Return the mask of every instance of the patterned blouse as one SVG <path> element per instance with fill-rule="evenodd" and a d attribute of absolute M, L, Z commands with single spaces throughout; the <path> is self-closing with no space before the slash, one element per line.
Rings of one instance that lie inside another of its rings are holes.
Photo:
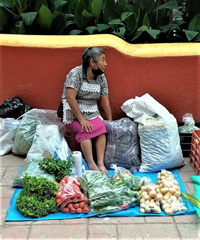
<path fill-rule="evenodd" d="M 76 99 L 79 106 L 79 108 L 84 118 L 88 120 L 96 117 L 100 115 L 98 107 L 97 102 L 101 97 L 108 94 L 108 89 L 107 82 L 106 78 L 104 74 L 97 76 L 96 80 L 87 80 L 87 76 L 82 65 L 81 65 L 74 68 L 67 74 L 66 79 L 64 85 L 62 97 L 63 109 L 63 122 L 67 124 L 70 124 L 73 120 L 77 120 L 74 114 L 73 114 L 69 105 L 67 102 L 67 88 L 69 87 L 74 89 L 77 90 L 77 94 Z"/>

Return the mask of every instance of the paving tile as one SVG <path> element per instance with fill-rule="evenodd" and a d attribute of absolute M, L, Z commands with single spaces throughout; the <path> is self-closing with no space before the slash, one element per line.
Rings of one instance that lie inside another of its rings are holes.
<path fill-rule="evenodd" d="M 1 167 L 0 170 L 0 180 L 2 178 L 7 168 L 5 167 Z"/>
<path fill-rule="evenodd" d="M 0 207 L 1 205 L 0 211 L 1 215 L 0 213 L 0 225 L 3 225 L 5 219 L 7 215 L 7 210 L 10 204 L 10 198 L 0 198 Z"/>
<path fill-rule="evenodd" d="M 199 240 L 200 238 L 200 224 L 177 224 L 178 229 L 182 238 L 182 240 Z"/>
<path fill-rule="evenodd" d="M 149 216 L 147 217 L 145 217 L 146 224 L 147 223 L 173 223 L 173 217 L 169 216 L 164 217 L 156 216 L 151 216 L 153 217 Z"/>
<path fill-rule="evenodd" d="M 140 240 L 138 239 L 145 240 L 177 240 L 181 239 L 178 231 L 175 225 L 173 224 L 169 224 L 165 223 L 167 224 L 145 224 L 139 225 L 135 224 L 129 225 L 117 225 L 118 231 L 119 240 Z"/>
<path fill-rule="evenodd" d="M 18 239 L 22 240 L 24 239 L 26 240 L 28 236 L 29 228 L 28 226 L 7 226 L 3 228 L 1 234 L 1 239 L 4 240 L 2 239 L 11 240 Z"/>
<path fill-rule="evenodd" d="M 32 225 L 33 223 L 33 221 L 6 221 L 4 224 L 4 226 L 8 226 L 6 225 L 11 226 L 11 225 L 14 226 L 18 225 L 16 226 L 21 225 Z"/>
<path fill-rule="evenodd" d="M 11 198 L 14 192 L 14 188 L 5 186 L 0 186 L 0 197 L 3 198 Z"/>
<path fill-rule="evenodd" d="M 91 224 L 93 225 L 89 225 L 88 229 L 89 233 L 88 240 L 101 239 L 106 240 L 108 239 L 117 240 L 117 230 L 116 225 L 106 224 L 98 225 L 100 224 Z"/>
<path fill-rule="evenodd" d="M 33 225 L 30 230 L 29 240 L 44 239 L 58 240 L 61 239 L 74 240 L 72 239 L 81 240 L 86 240 L 87 238 L 87 225 L 79 225 L 78 228 L 76 224 L 74 225 L 54 225 L 53 227 L 50 225 Z"/>
<path fill-rule="evenodd" d="M 59 225 L 60 224 L 60 220 L 46 220 L 42 221 L 36 220 L 38 221 L 34 221 L 33 220 L 32 225 L 46 225 L 44 224 L 49 225 Z"/>
<path fill-rule="evenodd" d="M 93 218 L 88 218 L 89 224 L 123 224 L 140 223 L 144 223 L 144 217 L 107 217 L 99 218 L 93 217 Z"/>
<path fill-rule="evenodd" d="M 179 174 L 181 178 L 184 183 L 193 183 L 193 182 L 190 178 L 191 176 L 195 176 L 197 174 L 194 172 L 179 172 Z"/>
<path fill-rule="evenodd" d="M 0 186 L 11 186 L 13 181 L 17 175 L 19 170 L 19 167 L 8 167 L 3 177 L 0 182 Z"/>
<path fill-rule="evenodd" d="M 188 215 L 179 215 L 173 216 L 175 222 L 178 223 L 190 223 L 188 224 L 193 223 L 200 223 L 200 218 L 196 215 L 198 214 L 192 214 Z"/>
<path fill-rule="evenodd" d="M 21 166 L 25 164 L 24 159 L 26 158 L 24 157 L 18 156 L 11 154 L 6 154 L 8 155 L 0 156 L 0 165 L 1 167 L 12 166 Z"/>
<path fill-rule="evenodd" d="M 187 183 L 185 184 L 187 188 L 189 191 L 189 193 L 194 194 L 195 192 L 195 188 L 194 183 Z"/>
<path fill-rule="evenodd" d="M 60 220 L 60 224 L 87 224 L 88 220 L 87 218 L 77 218 L 75 219 L 66 219 Z"/>
<path fill-rule="evenodd" d="M 181 172 L 193 172 L 194 171 L 191 165 L 189 164 L 191 163 L 187 163 L 187 164 L 178 170 Z"/>

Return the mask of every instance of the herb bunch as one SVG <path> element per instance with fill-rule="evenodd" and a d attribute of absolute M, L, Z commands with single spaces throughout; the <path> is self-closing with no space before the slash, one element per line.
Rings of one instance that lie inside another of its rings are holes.
<path fill-rule="evenodd" d="M 52 158 L 44 158 L 39 164 L 40 169 L 43 170 L 47 173 L 52 174 L 55 176 L 56 181 L 60 182 L 64 176 L 70 176 L 71 174 L 71 168 L 72 164 L 71 161 L 65 161 L 59 160 Z"/>

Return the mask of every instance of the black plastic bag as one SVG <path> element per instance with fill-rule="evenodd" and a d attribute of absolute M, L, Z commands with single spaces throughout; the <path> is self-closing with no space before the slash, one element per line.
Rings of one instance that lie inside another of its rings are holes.
<path fill-rule="evenodd" d="M 61 101 L 58 108 L 57 112 L 57 116 L 60 118 L 63 118 L 63 105 L 62 101 Z"/>
<path fill-rule="evenodd" d="M 16 96 L 13 98 L 6 99 L 0 107 L 0 117 L 3 118 L 13 118 L 17 119 L 18 118 L 22 115 L 27 112 L 31 109 L 30 105 L 27 105 L 29 104 L 23 102 L 22 99 Z"/>

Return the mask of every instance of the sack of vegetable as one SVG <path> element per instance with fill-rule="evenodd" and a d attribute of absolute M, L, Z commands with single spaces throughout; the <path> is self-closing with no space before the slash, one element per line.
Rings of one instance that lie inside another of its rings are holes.
<path fill-rule="evenodd" d="M 36 130 L 37 125 L 42 124 L 56 124 L 61 127 L 63 126 L 59 121 L 55 110 L 37 109 L 32 109 L 23 115 L 22 119 L 18 128 L 17 129 L 15 138 L 14 143 L 12 147 L 12 152 L 17 155 L 26 155 L 28 152 L 32 144 L 34 136 L 35 136 Z"/>
<path fill-rule="evenodd" d="M 121 118 L 121 119 L 113 121 L 104 121 L 106 127 L 107 133 L 107 141 L 104 159 L 106 168 L 109 169 L 111 164 L 116 164 L 119 166 L 129 169 L 133 167 L 137 169 L 139 169 L 140 165 L 140 161 L 138 157 L 139 153 L 139 148 L 138 135 L 137 126 L 135 122 L 128 118 Z"/>

